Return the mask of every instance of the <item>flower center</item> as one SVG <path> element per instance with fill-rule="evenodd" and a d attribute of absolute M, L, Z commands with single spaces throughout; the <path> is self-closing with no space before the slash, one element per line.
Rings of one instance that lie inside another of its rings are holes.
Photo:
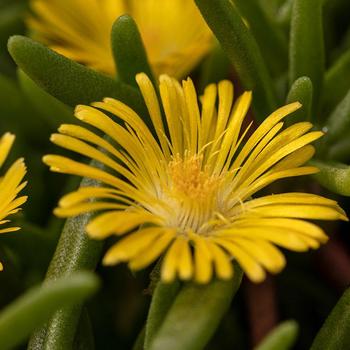
<path fill-rule="evenodd" d="M 167 221 L 170 226 L 179 228 L 179 234 L 186 234 L 191 231 L 204 235 L 215 218 L 217 213 L 221 211 L 219 207 L 219 188 L 221 181 L 221 177 L 212 175 L 203 165 L 203 157 L 200 155 L 192 155 L 187 152 L 183 158 L 178 155 L 168 164 L 169 178 L 169 187 L 166 193 L 166 201 L 172 209 L 167 215 Z"/>
<path fill-rule="evenodd" d="M 178 154 L 169 164 L 169 171 L 172 182 L 172 191 L 176 194 L 186 198 L 198 201 L 207 201 L 215 195 L 217 189 L 220 181 L 220 177 L 211 175 L 206 169 L 202 170 L 202 156 L 194 155 L 193 156 L 186 154 L 183 160 Z"/>

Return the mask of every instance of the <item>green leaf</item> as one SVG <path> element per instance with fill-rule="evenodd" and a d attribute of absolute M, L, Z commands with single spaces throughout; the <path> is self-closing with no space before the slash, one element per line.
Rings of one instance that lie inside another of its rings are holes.
<path fill-rule="evenodd" d="M 114 80 L 95 71 L 77 63 L 53 51 L 41 44 L 23 36 L 14 36 L 9 39 L 8 46 L 9 51 L 14 60 L 17 64 L 33 81 L 50 94 L 66 104 L 73 107 L 79 104 L 89 104 L 92 102 L 101 100 L 105 97 L 113 97 L 125 103 L 140 114 L 146 116 L 147 112 L 139 91 L 123 83 Z"/>
<path fill-rule="evenodd" d="M 268 334 L 259 346 L 257 346 L 255 350 L 286 350 L 291 349 L 296 341 L 298 334 L 299 329 L 298 325 L 295 321 L 289 320 L 291 321 L 285 321 L 280 324 Z"/>
<path fill-rule="evenodd" d="M 233 2 L 229 0 L 219 0 L 215 1 L 209 0 L 196 0 L 196 3 L 208 25 L 216 36 L 226 54 L 231 61 L 237 73 L 244 88 L 248 90 L 253 90 L 254 94 L 253 107 L 257 120 L 262 121 L 276 108 L 277 103 L 272 81 L 257 44 L 252 34 L 244 23 Z"/>
<path fill-rule="evenodd" d="M 95 346 L 92 326 L 91 323 L 88 312 L 84 307 L 79 322 L 79 327 L 78 327 L 76 336 L 74 342 L 73 349 L 76 350 L 94 350 Z"/>
<path fill-rule="evenodd" d="M 21 34 L 24 30 L 23 15 L 26 10 L 26 6 L 24 4 L 20 4 L 12 4 L 0 10 L 0 47 L 1 49 L 6 47 L 6 43 L 10 35 L 17 34 Z"/>
<path fill-rule="evenodd" d="M 248 21 L 249 27 L 259 46 L 266 63 L 268 63 L 269 70 L 275 75 L 279 74 L 287 69 L 288 59 L 288 52 L 285 38 L 275 25 L 268 17 L 260 6 L 259 0 L 236 0 L 234 2 L 241 13 L 244 19 Z"/>
<path fill-rule="evenodd" d="M 120 80 L 127 84 L 137 87 L 135 79 L 135 74 L 142 72 L 146 73 L 150 79 L 154 82 L 153 74 L 150 67 L 140 33 L 133 18 L 128 15 L 123 15 L 116 20 L 113 25 L 111 34 L 112 50 L 118 73 Z"/>
<path fill-rule="evenodd" d="M 325 127 L 326 133 L 325 138 L 329 144 L 340 139 L 338 138 L 348 138 L 348 134 L 350 129 L 350 89 L 342 101 L 338 105 L 332 113 L 326 123 Z"/>
<path fill-rule="evenodd" d="M 145 349 L 144 345 L 145 339 L 145 327 L 143 327 L 141 331 L 139 333 L 136 339 L 134 344 L 133 345 L 132 350 L 143 350 Z"/>
<path fill-rule="evenodd" d="M 324 349 L 331 350 L 350 349 L 350 287 L 344 293 L 335 306 L 328 317 L 320 330 L 315 338 L 310 350 L 317 350 Z"/>
<path fill-rule="evenodd" d="M 338 194 L 346 196 L 350 196 L 350 166 L 341 163 L 329 162 L 314 161 L 309 162 L 313 165 L 319 168 L 320 172 L 313 175 L 314 178 L 323 186 L 329 190 Z"/>
<path fill-rule="evenodd" d="M 4 309 L 0 315 L 0 347 L 2 350 L 11 349 L 25 340 L 34 329 L 44 323 L 52 314 L 56 310 L 61 307 L 74 304 L 83 301 L 93 294 L 97 289 L 99 285 L 99 281 L 92 273 L 84 272 L 80 272 L 70 276 L 59 279 L 38 287 L 33 288 L 14 302 Z"/>
<path fill-rule="evenodd" d="M 200 92 L 203 92 L 207 85 L 220 82 L 222 80 L 227 79 L 230 71 L 231 66 L 230 62 L 218 43 L 206 58 L 201 66 L 200 79 L 198 84 Z"/>
<path fill-rule="evenodd" d="M 327 159 L 340 162 L 348 162 L 350 159 L 350 138 L 343 138 L 345 139 L 341 139 L 330 146 L 327 147 Z"/>
<path fill-rule="evenodd" d="M 294 123 L 302 121 L 311 121 L 311 115 L 313 90 L 313 86 L 311 80 L 307 77 L 300 77 L 295 81 L 291 87 L 287 97 L 287 103 L 298 102 L 302 103 L 302 107 L 294 113 L 292 118 L 288 119 L 289 121 Z"/>
<path fill-rule="evenodd" d="M 322 89 L 325 62 L 324 53 L 324 46 L 322 20 L 322 12 L 323 0 L 294 0 L 292 15 L 290 37 L 289 60 L 289 70 L 290 86 L 296 80 L 302 76 L 306 76 L 310 78 L 312 82 L 314 91 L 313 94 L 313 112 L 316 112 L 319 104 L 320 96 Z"/>
<path fill-rule="evenodd" d="M 350 77 L 350 48 L 348 51 L 341 56 L 331 67 L 325 74 L 325 78 L 323 94 L 323 110 L 326 116 L 344 97 L 350 88 L 350 79 L 347 77 Z"/>
<path fill-rule="evenodd" d="M 94 270 L 100 257 L 103 243 L 104 242 L 92 240 L 85 234 L 85 227 L 91 218 L 92 213 L 87 213 L 76 217 L 69 218 L 66 222 L 53 258 L 51 262 L 47 273 L 46 280 L 49 281 L 54 280 L 62 276 L 69 275 L 76 271 L 85 270 Z M 28 349 L 31 350 L 44 349 L 53 350 L 70 349 L 73 343 L 77 327 L 81 312 L 82 305 L 77 305 L 62 309 L 56 312 L 47 324 L 43 328 L 38 330 L 32 337 Z M 81 186 L 93 185 L 97 183 L 90 180 L 83 179 Z"/>
<path fill-rule="evenodd" d="M 76 120 L 73 116 L 73 110 L 63 103 L 52 96 L 42 89 L 22 71 L 18 69 L 18 79 L 23 92 L 34 107 L 40 117 L 50 126 L 55 129 L 63 123 L 71 123 Z"/>
<path fill-rule="evenodd" d="M 193 283 L 186 283 L 181 289 L 166 316 L 163 323 L 155 337 L 149 349 L 152 350 L 184 350 L 199 350 L 203 349 L 215 331 L 225 313 L 229 307 L 233 297 L 237 291 L 241 281 L 242 275 L 242 270 L 235 264 L 235 272 L 234 279 L 229 281 L 223 281 L 215 280 L 207 285 L 200 285 Z"/>
<path fill-rule="evenodd" d="M 145 338 L 144 347 L 146 350 L 150 348 L 150 344 L 151 344 L 156 334 L 165 318 L 167 313 L 171 306 L 178 292 L 180 287 L 180 282 L 176 281 L 170 284 L 165 284 L 159 281 L 154 291 L 147 320 L 145 332 Z"/>
<path fill-rule="evenodd" d="M 293 4 L 294 0 L 285 0 L 283 4 L 279 9 L 276 16 L 276 20 L 283 28 L 288 29 L 290 25 L 292 12 Z"/>

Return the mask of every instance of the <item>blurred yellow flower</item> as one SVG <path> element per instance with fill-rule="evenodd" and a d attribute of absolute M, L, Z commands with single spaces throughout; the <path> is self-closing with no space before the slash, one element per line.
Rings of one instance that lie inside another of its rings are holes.
<path fill-rule="evenodd" d="M 22 182 L 23 179 L 26 172 L 26 168 L 23 159 L 21 158 L 12 164 L 5 174 L 0 180 L 0 223 L 2 226 L 10 222 L 10 220 L 6 219 L 9 215 L 17 213 L 20 209 L 21 205 L 26 202 L 27 198 L 26 196 L 17 197 L 18 193 L 26 186 L 26 182 Z M 8 155 L 15 138 L 14 134 L 6 133 L 0 138 L 0 167 L 3 165 Z M 19 227 L 6 227 L 4 228 L 0 228 L 0 234 L 19 230 Z M 0 261 L 0 271 L 4 270 L 1 262 Z"/>
<path fill-rule="evenodd" d="M 181 78 L 186 74 L 199 62 L 212 46 L 212 35 L 192 0 L 60 0 L 31 0 L 31 7 L 34 14 L 28 21 L 29 26 L 32 30 L 34 38 L 45 43 L 61 54 L 109 75 L 115 74 L 115 67 L 111 52 L 110 35 L 113 22 L 122 14 L 129 13 L 135 20 L 139 27 L 153 71 L 157 75 L 164 73 Z"/>
<path fill-rule="evenodd" d="M 255 193 L 275 181 L 284 178 L 315 173 L 317 168 L 303 165 L 314 155 L 314 147 L 309 144 L 322 136 L 322 132 L 310 130 L 313 124 L 301 122 L 282 130 L 284 117 L 300 108 L 300 103 L 289 104 L 275 111 L 247 138 L 247 133 L 252 124 L 242 130 L 242 125 L 251 102 L 251 92 L 246 92 L 234 103 L 233 85 L 228 81 L 210 85 L 206 88 L 199 107 L 195 87 L 190 79 L 179 84 L 176 80 L 164 75 L 160 77 L 160 93 L 166 121 L 162 119 L 161 110 L 154 87 L 146 75 L 140 73 L 136 78 L 154 126 L 152 132 L 134 111 L 119 101 L 109 98 L 90 106 L 77 106 L 75 116 L 91 128 L 74 125 L 61 125 L 58 134 L 53 134 L 51 139 L 55 144 L 92 159 L 104 165 L 104 169 L 57 155 L 46 155 L 43 160 L 53 171 L 87 177 L 101 182 L 101 187 L 88 186 L 64 196 L 55 210 L 56 215 L 63 217 L 74 216 L 84 212 L 105 210 L 90 221 L 86 229 L 91 238 L 102 239 L 111 236 L 125 236 L 107 251 L 103 263 L 109 265 L 127 261 L 132 271 L 144 268 L 162 256 L 161 279 L 169 283 L 177 277 L 183 280 L 193 279 L 199 283 L 208 283 L 216 272 L 217 278 L 230 279 L 234 272 L 231 260 L 236 259 L 250 279 L 255 282 L 263 281 L 266 271 L 277 273 L 285 266 L 285 258 L 275 245 L 295 251 L 304 251 L 317 248 L 328 239 L 322 229 L 304 219 L 321 220 L 347 220 L 346 215 L 335 201 L 308 193 L 284 193 L 252 198 Z M 108 140 L 97 136 L 102 133 L 108 135 Z"/>

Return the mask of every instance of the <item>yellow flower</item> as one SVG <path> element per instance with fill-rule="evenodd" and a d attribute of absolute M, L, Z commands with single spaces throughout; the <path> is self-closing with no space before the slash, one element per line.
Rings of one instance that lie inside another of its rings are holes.
<path fill-rule="evenodd" d="M 3 225 L 11 221 L 5 218 L 9 216 L 9 215 L 17 213 L 20 209 L 21 205 L 26 202 L 27 198 L 25 195 L 17 198 L 17 194 L 26 186 L 26 182 L 22 182 L 23 179 L 26 172 L 26 168 L 23 159 L 21 158 L 12 164 L 5 174 L 0 180 L 0 224 Z M 14 141 L 15 136 L 9 133 L 5 133 L 0 139 L 0 167 L 2 166 L 6 159 Z M 19 230 L 19 227 L 8 227 L 0 229 L 0 234 Z M 1 262 L 0 261 L 0 271 L 4 270 Z"/>
<path fill-rule="evenodd" d="M 305 219 L 326 220 L 347 220 L 346 215 L 335 201 L 311 194 L 301 193 L 274 194 L 252 199 L 252 195 L 278 179 L 316 173 L 317 168 L 303 165 L 314 155 L 314 147 L 309 145 L 323 134 L 318 131 L 310 131 L 312 124 L 301 122 L 282 130 L 284 117 L 300 108 L 300 103 L 293 103 L 280 108 L 273 113 L 247 138 L 249 126 L 242 130 L 242 125 L 251 102 L 251 92 L 246 92 L 233 104 L 233 85 L 228 81 L 210 85 L 206 88 L 199 107 L 194 86 L 190 78 L 181 84 L 165 75 L 160 77 L 160 93 L 166 118 L 166 126 L 162 118 L 155 90 L 146 75 L 140 74 L 136 77 L 155 129 L 151 132 L 138 115 L 131 109 L 119 101 L 109 98 L 90 106 L 77 106 L 75 116 L 94 130 L 75 125 L 61 125 L 58 134 L 53 134 L 51 139 L 56 144 L 104 164 L 104 169 L 57 155 L 46 155 L 43 160 L 53 171 L 87 177 L 101 182 L 101 187 L 88 186 L 64 196 L 55 210 L 56 215 L 63 217 L 73 216 L 84 212 L 106 210 L 90 221 L 86 229 L 91 238 L 102 239 L 111 236 L 124 237 L 108 250 L 102 262 L 109 265 L 127 261 L 132 270 L 142 269 L 162 256 L 161 279 L 167 283 L 178 277 L 183 280 L 193 279 L 199 283 L 208 283 L 215 272 L 218 278 L 227 279 L 233 276 L 232 259 L 236 259 L 251 280 L 257 283 L 265 278 L 265 270 L 275 274 L 285 266 L 285 258 L 275 245 L 295 251 L 305 251 L 327 241 L 327 237 L 321 228 Z M 108 135 L 108 140 L 97 136 L 102 133 Z"/>
<path fill-rule="evenodd" d="M 164 73 L 181 78 L 186 74 L 199 62 L 212 46 L 212 34 L 202 18 L 193 1 L 181 0 L 31 0 L 31 6 L 35 16 L 28 20 L 29 27 L 34 31 L 35 38 L 47 44 L 60 53 L 72 59 L 87 65 L 95 69 L 111 75 L 115 74 L 115 68 L 110 46 L 110 34 L 113 22 L 121 15 L 127 13 L 133 16 L 139 27 L 153 71 L 157 75 Z"/>

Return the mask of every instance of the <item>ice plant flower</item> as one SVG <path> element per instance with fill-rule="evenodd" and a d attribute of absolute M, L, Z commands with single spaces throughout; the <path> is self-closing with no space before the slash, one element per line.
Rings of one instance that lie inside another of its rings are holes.
<path fill-rule="evenodd" d="M 19 227 L 13 227 L 3 226 L 11 221 L 6 219 L 9 215 L 17 213 L 20 209 L 21 205 L 26 202 L 27 198 L 26 196 L 17 197 L 18 193 L 26 186 L 26 182 L 22 182 L 23 179 L 26 172 L 26 168 L 23 159 L 21 158 L 12 164 L 0 180 L 0 230 L 0 234 L 19 230 Z M 15 138 L 14 134 L 6 133 L 0 138 L 0 167 L 3 165 L 9 153 Z M 0 261 L 0 271 L 3 271 L 3 266 Z"/>
<path fill-rule="evenodd" d="M 89 66 L 95 69 L 111 75 L 115 74 L 115 68 L 110 45 L 110 34 L 113 23 L 119 16 L 126 13 L 131 15 L 138 24 L 153 71 L 157 75 L 164 73 L 181 78 L 196 65 L 212 46 L 212 34 L 200 14 L 193 1 L 183 0 L 46 0 L 31 0 L 31 7 L 34 14 L 28 21 L 29 26 L 33 31 L 33 36 L 67 57 Z"/>
<path fill-rule="evenodd" d="M 231 260 L 235 259 L 252 281 L 259 282 L 265 278 L 266 272 L 277 273 L 285 266 L 284 256 L 276 246 L 299 252 L 317 248 L 328 239 L 321 227 L 304 219 L 321 220 L 347 220 L 346 215 L 335 201 L 314 194 L 302 193 L 284 193 L 253 197 L 261 189 L 279 179 L 315 173 L 318 169 L 304 164 L 314 155 L 314 147 L 309 144 L 322 136 L 322 132 L 309 130 L 313 127 L 309 122 L 300 122 L 283 130 L 283 119 L 301 106 L 297 102 L 277 109 L 247 138 L 249 127 L 242 126 L 251 101 L 251 92 L 246 92 L 234 103 L 233 85 L 228 81 L 210 85 L 205 90 L 199 107 L 194 86 L 190 79 L 180 83 L 165 75 L 160 77 L 160 96 L 165 115 L 164 121 L 155 90 L 147 76 L 141 73 L 136 78 L 149 112 L 154 131 L 150 130 L 138 115 L 122 102 L 109 98 L 89 106 L 77 106 L 75 116 L 89 127 L 63 124 L 51 139 L 55 144 L 92 159 L 105 167 L 90 165 L 58 155 L 46 155 L 43 160 L 54 171 L 97 179 L 101 186 L 86 186 L 63 197 L 55 211 L 57 216 L 70 217 L 84 212 L 101 211 L 86 226 L 87 233 L 94 239 L 103 239 L 110 236 L 121 237 L 106 253 L 102 262 L 108 265 L 126 262 L 132 270 L 142 269 L 162 256 L 161 279 L 168 283 L 177 277 L 183 280 L 193 279 L 199 283 L 208 283 L 214 274 L 221 279 L 230 279 L 234 273 Z M 108 138 L 99 137 L 102 131 Z"/>

